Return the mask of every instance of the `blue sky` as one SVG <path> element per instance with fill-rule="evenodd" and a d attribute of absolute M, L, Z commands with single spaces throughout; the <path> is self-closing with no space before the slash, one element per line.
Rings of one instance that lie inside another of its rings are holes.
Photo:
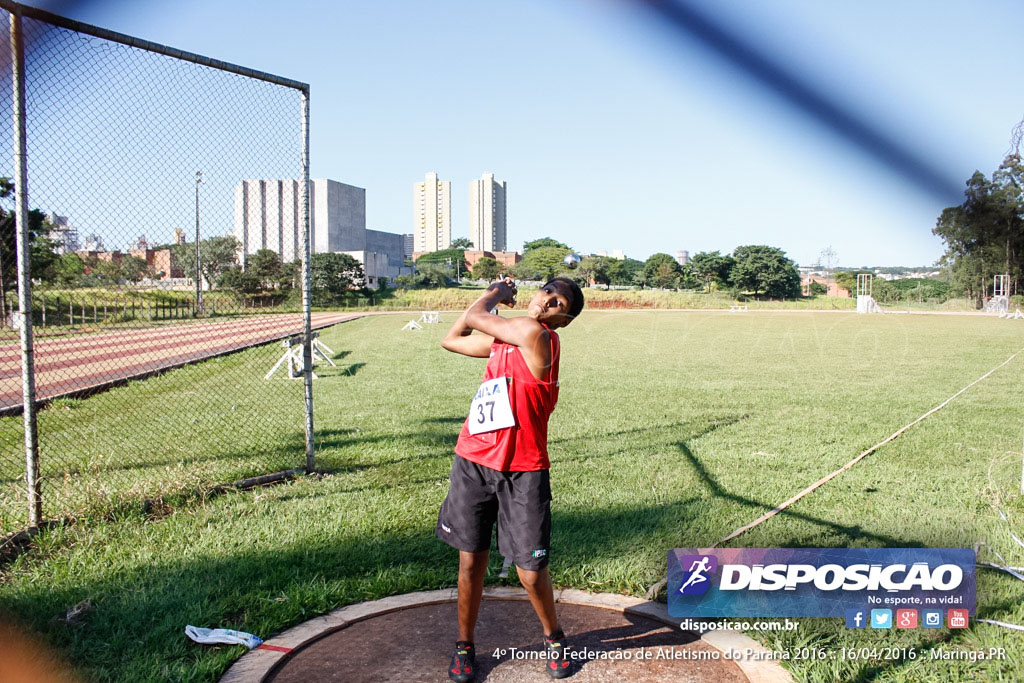
<path fill-rule="evenodd" d="M 311 173 L 367 188 L 367 227 L 396 232 L 412 231 L 412 185 L 431 170 L 453 183 L 453 236 L 468 234 L 468 182 L 487 171 L 508 182 L 509 247 L 548 234 L 584 252 L 618 248 L 641 260 L 655 252 L 730 250 L 745 243 L 777 245 L 800 264 L 809 264 L 830 244 L 843 266 L 932 264 L 942 253 L 941 242 L 930 234 L 939 211 L 962 197 L 924 187 L 753 78 L 699 42 L 670 29 L 637 3 L 618 0 L 486 2 L 291 2 L 285 11 L 279 3 L 112 0 L 105 2 L 31 2 L 79 20 L 201 54 L 307 82 L 311 85 Z M 1024 13 L 1021 3 L 920 1 L 833 3 L 791 0 L 727 1 L 692 5 L 851 116 L 898 144 L 960 188 L 975 168 L 990 175 L 1008 149 L 1011 129 L 1024 115 L 1024 92 L 1018 83 L 1024 60 L 1018 36 Z"/>

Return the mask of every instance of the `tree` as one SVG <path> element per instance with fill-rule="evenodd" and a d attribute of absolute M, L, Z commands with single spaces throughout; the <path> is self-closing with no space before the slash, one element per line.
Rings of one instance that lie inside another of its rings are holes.
<path fill-rule="evenodd" d="M 474 279 L 490 281 L 496 279 L 501 272 L 503 267 L 498 261 L 490 257 L 482 257 L 473 267 L 472 271 Z"/>
<path fill-rule="evenodd" d="M 551 279 L 558 273 L 565 269 L 564 259 L 571 251 L 568 247 L 564 246 L 542 246 L 532 248 L 525 252 L 522 260 L 512 268 L 512 273 L 517 279 L 526 280 L 536 280 L 547 281 Z"/>
<path fill-rule="evenodd" d="M 701 289 L 704 284 L 697 279 L 692 267 L 689 263 L 679 266 L 680 273 L 676 281 L 676 288 L 688 290 Z"/>
<path fill-rule="evenodd" d="M 16 290 L 18 277 L 16 223 L 16 211 L 0 209 L 0 319 L 6 320 L 6 302 L 7 292 Z M 28 212 L 28 237 L 30 252 L 29 268 L 33 278 L 47 279 L 47 271 L 58 258 L 55 250 L 56 244 L 49 237 L 52 227 L 42 211 L 34 209 Z M 0 200 L 13 198 L 15 189 L 14 184 L 6 177 L 0 177 Z"/>
<path fill-rule="evenodd" d="M 867 273 L 870 271 L 841 271 L 836 273 L 834 277 L 838 287 L 845 289 L 853 295 L 855 295 L 857 290 L 857 275 L 863 273 Z"/>
<path fill-rule="evenodd" d="M 230 290 L 241 293 L 252 294 L 260 291 L 261 285 L 260 279 L 250 270 L 243 271 L 241 267 L 236 265 L 224 271 L 221 275 L 217 283 L 217 287 Z"/>
<path fill-rule="evenodd" d="M 983 299 L 993 275 L 1003 273 L 1010 274 L 1010 293 L 1018 292 L 1023 275 L 1022 256 L 1024 252 L 1024 165 L 1019 154 L 1013 153 L 1005 158 L 990 180 L 977 170 L 966 183 L 965 200 L 961 205 L 947 208 L 942 211 L 932 232 L 942 238 L 946 245 L 943 262 L 949 269 L 954 291 Z"/>
<path fill-rule="evenodd" d="M 530 251 L 536 249 L 548 247 L 554 247 L 563 249 L 568 252 L 573 250 L 569 246 L 554 239 L 549 237 L 544 237 L 524 243 L 523 249 L 524 257 Z"/>
<path fill-rule="evenodd" d="M 89 274 L 82 279 L 88 285 L 103 285 L 116 284 L 120 277 L 120 267 L 119 263 L 113 260 L 99 259 L 94 256 L 84 261 L 85 267 L 89 270 Z"/>
<path fill-rule="evenodd" d="M 424 275 L 416 272 L 412 273 L 400 275 L 395 278 L 395 287 L 402 289 L 411 289 L 425 286 L 427 279 Z"/>
<path fill-rule="evenodd" d="M 311 293 L 314 305 L 325 305 L 336 302 L 337 298 L 349 290 L 363 285 L 365 277 L 362 265 L 353 257 L 347 254 L 337 253 L 319 253 L 312 255 L 310 260 L 311 282 Z"/>
<path fill-rule="evenodd" d="M 817 281 L 811 281 L 809 285 L 809 294 L 812 296 L 826 295 L 828 291 L 827 285 Z"/>
<path fill-rule="evenodd" d="M 281 289 L 301 289 L 302 267 L 301 260 L 296 260 L 288 263 L 282 264 L 278 279 L 278 287 Z"/>
<path fill-rule="evenodd" d="M 608 267 L 608 278 L 611 285 L 627 285 L 641 284 L 642 274 L 644 263 L 635 259 L 626 258 L 622 260 L 616 259 L 608 259 L 607 263 Z"/>
<path fill-rule="evenodd" d="M 443 263 L 425 263 L 421 266 L 417 261 L 417 269 L 418 273 L 422 278 L 420 282 L 422 286 L 431 287 L 446 287 L 450 285 L 454 273 L 453 268 Z"/>
<path fill-rule="evenodd" d="M 461 237 L 457 238 L 451 242 L 451 247 L 455 249 L 472 249 L 474 245 L 468 238 Z"/>
<path fill-rule="evenodd" d="M 728 257 L 723 257 L 717 250 L 712 252 L 699 252 L 692 257 L 690 264 L 694 277 L 703 283 L 709 294 L 712 290 L 712 285 L 716 280 L 722 283 L 728 282 L 728 270 L 732 264 Z"/>
<path fill-rule="evenodd" d="M 664 253 L 655 253 L 645 261 L 642 275 L 644 285 L 659 288 L 674 288 L 681 272 L 678 264 L 671 255 Z"/>
<path fill-rule="evenodd" d="M 610 284 L 610 269 L 611 265 L 609 262 L 613 260 L 606 257 L 594 256 L 590 256 L 581 260 L 575 271 L 585 278 L 587 282 L 606 286 Z"/>
<path fill-rule="evenodd" d="M 200 273 L 207 283 L 214 284 L 218 282 L 222 273 L 237 264 L 237 253 L 240 248 L 238 240 L 232 235 L 225 235 L 200 241 L 201 262 L 200 267 Z M 187 278 L 196 279 L 196 273 L 195 244 L 186 243 L 179 245 L 174 245 L 173 250 L 174 255 Z"/>
<path fill-rule="evenodd" d="M 118 267 L 117 276 L 129 283 L 136 284 L 142 279 L 150 274 L 150 270 L 145 260 L 136 256 L 128 255 L 123 257 Z"/>
<path fill-rule="evenodd" d="M 800 297 L 800 275 L 794 263 L 785 256 L 785 252 L 778 248 L 761 245 L 738 246 L 732 255 L 736 262 L 731 271 L 731 283 L 740 290 L 750 292 L 756 296 L 763 294 L 772 297 Z"/>
<path fill-rule="evenodd" d="M 68 286 L 76 284 L 85 273 L 85 265 L 81 258 L 75 253 L 65 253 L 58 259 L 54 263 L 52 267 L 54 274 L 54 281 L 63 286 Z"/>
<path fill-rule="evenodd" d="M 464 249 L 454 248 L 425 253 L 418 258 L 415 263 L 417 270 L 419 270 L 421 266 L 429 263 L 450 265 L 453 274 L 460 276 L 470 271 L 465 258 Z"/>
<path fill-rule="evenodd" d="M 276 288 L 280 282 L 282 266 L 280 259 L 277 253 L 269 249 L 261 249 L 246 258 L 246 272 L 250 272 L 257 280 L 263 289 Z"/>

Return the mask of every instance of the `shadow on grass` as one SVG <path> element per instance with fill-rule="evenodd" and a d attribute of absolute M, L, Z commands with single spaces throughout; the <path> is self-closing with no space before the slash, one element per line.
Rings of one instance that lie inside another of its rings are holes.
<path fill-rule="evenodd" d="M 428 418 L 420 421 L 425 424 L 450 424 L 454 425 L 456 424 L 460 425 L 465 421 L 466 417 L 464 416 L 453 416 L 449 417 L 444 417 Z"/>
<path fill-rule="evenodd" d="M 846 537 L 850 540 L 867 539 L 884 544 L 889 547 L 923 547 L 920 543 L 895 538 L 865 531 L 859 526 L 852 526 L 840 524 L 824 519 L 793 511 L 792 508 L 786 508 L 778 514 L 826 527 Z M 778 503 L 766 503 L 741 495 L 727 491 L 714 479 L 684 441 L 675 444 L 689 462 L 699 477 L 715 496 L 747 507 L 766 512 L 775 508 Z M 801 541 L 782 542 L 779 547 L 801 547 Z"/>
<path fill-rule="evenodd" d="M 633 428 L 610 431 L 589 433 L 583 436 L 563 437 L 549 440 L 549 444 L 569 443 L 581 441 L 607 440 L 635 435 L 647 435 L 651 433 L 665 430 L 680 431 L 701 428 L 686 437 L 686 441 L 696 440 L 719 429 L 733 425 L 749 417 L 749 414 L 740 414 L 711 419 L 696 419 L 684 422 L 641 426 Z"/>
<path fill-rule="evenodd" d="M 367 364 L 363 362 L 358 362 L 344 366 L 340 365 L 336 367 L 324 366 L 319 366 L 316 371 L 320 378 L 331 378 L 345 376 L 353 376 Z"/>
<path fill-rule="evenodd" d="M 286 443 L 275 444 L 268 448 L 258 449 L 252 448 L 240 451 L 228 451 L 208 455 L 154 459 L 136 462 L 124 462 L 87 469 L 80 466 L 61 468 L 46 468 L 43 477 L 95 476 L 108 472 L 126 472 L 221 461 L 251 462 L 255 460 L 270 463 L 276 463 L 284 467 L 299 467 L 305 465 L 305 436 L 300 430 L 292 434 Z M 392 435 L 360 435 L 356 429 L 319 429 L 314 435 L 314 446 L 317 451 L 336 449 L 361 444 L 392 443 L 397 439 Z M 372 463 L 365 465 L 350 465 L 340 469 L 361 469 L 382 463 Z M 446 444 L 443 436 L 427 440 L 432 445 L 439 440 Z M 20 477 L 10 481 L 20 481 Z M 454 436 L 450 440 L 454 445 Z"/>
<path fill-rule="evenodd" d="M 89 680 L 149 680 L 214 679 L 245 651 L 242 647 L 207 649 L 188 642 L 182 633 L 185 625 L 234 628 L 267 638 L 295 624 L 343 605 L 407 592 L 455 585 L 458 553 L 433 536 L 436 509 L 421 512 L 414 523 L 395 530 L 389 520 L 380 519 L 380 531 L 355 533 L 344 517 L 313 531 L 300 527 L 266 536 L 258 543 L 177 539 L 182 550 L 147 552 L 144 559 L 132 552 L 122 553 L 114 563 L 102 553 L 93 558 L 78 557 L 93 568 L 71 580 L 18 581 L 18 590 L 0 592 L 0 611 L 39 634 L 71 660 Z M 688 502 L 672 505 L 558 514 L 554 563 L 562 567 L 611 560 L 630 549 L 637 553 L 637 532 L 662 537 L 697 513 Z M 93 605 L 77 628 L 71 628 L 61 619 L 69 607 L 87 600 Z M 450 632 L 435 634 L 446 649 L 456 637 L 454 620 Z M 217 533 L 214 526 L 195 530 L 199 534 Z M 284 532 L 290 540 L 267 543 Z M 60 562 L 60 558 L 50 556 L 46 562 Z M 28 557 L 30 564 L 44 559 Z M 365 518 L 356 525 L 366 528 Z"/>

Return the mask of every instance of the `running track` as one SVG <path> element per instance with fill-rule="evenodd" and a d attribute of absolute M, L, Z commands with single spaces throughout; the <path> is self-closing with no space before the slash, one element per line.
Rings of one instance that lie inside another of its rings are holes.
<path fill-rule="evenodd" d="M 301 314 L 287 314 L 213 322 L 201 322 L 184 325 L 107 333 L 65 339 L 39 340 L 35 342 L 36 397 L 41 400 L 100 389 L 108 385 L 254 346 L 302 333 Z M 0 415 L 20 411 L 22 399 L 21 358 L 20 343 L 0 344 Z M 312 315 L 312 328 L 318 329 L 361 317 L 365 314 L 316 313 Z"/>

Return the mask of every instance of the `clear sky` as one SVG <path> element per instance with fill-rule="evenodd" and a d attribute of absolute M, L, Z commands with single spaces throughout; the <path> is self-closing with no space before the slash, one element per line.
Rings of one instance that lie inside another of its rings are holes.
<path fill-rule="evenodd" d="M 976 168 L 989 175 L 1008 150 L 1012 127 L 1024 116 L 1024 51 L 1020 47 L 1024 3 L 996 0 L 974 3 L 940 0 L 842 3 L 801 0 L 691 2 L 687 5 L 727 32 L 731 45 L 694 37 L 643 4 L 624 0 L 525 0 L 498 4 L 479 0 L 271 3 L 260 0 L 53 2 L 28 3 L 89 23 L 311 84 L 311 174 L 363 187 L 367 194 L 367 227 L 399 233 L 413 231 L 412 186 L 431 170 L 452 183 L 453 237 L 468 235 L 468 183 L 487 171 L 508 182 L 509 247 L 547 234 L 583 252 L 619 249 L 640 260 L 656 252 L 731 250 L 746 243 L 775 245 L 805 266 L 831 245 L 843 266 L 931 265 L 944 251 L 930 231 L 942 207 L 960 202 L 963 183 Z M 887 143 L 946 181 L 929 184 L 894 162 Z"/>

